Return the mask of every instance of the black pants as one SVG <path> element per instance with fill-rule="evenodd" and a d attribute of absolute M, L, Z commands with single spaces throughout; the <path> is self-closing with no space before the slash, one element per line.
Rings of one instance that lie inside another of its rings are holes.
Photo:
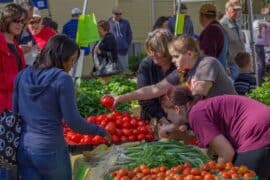
<path fill-rule="evenodd" d="M 268 146 L 259 149 L 242 153 L 239 153 L 235 156 L 234 163 L 236 166 L 245 165 L 251 170 L 255 171 L 257 175 L 258 177 L 259 175 L 259 180 L 269 180 L 270 178 L 270 146 Z"/>

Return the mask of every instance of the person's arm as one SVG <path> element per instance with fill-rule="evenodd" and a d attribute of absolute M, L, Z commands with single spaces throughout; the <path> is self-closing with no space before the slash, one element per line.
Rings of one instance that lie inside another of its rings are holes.
<path fill-rule="evenodd" d="M 173 85 L 169 83 L 166 79 L 165 79 L 160 82 L 156 84 L 148 86 L 143 87 L 132 92 L 122 95 L 114 97 L 115 99 L 115 104 L 118 103 L 125 102 L 133 100 L 146 100 L 155 98 L 165 94 Z"/>
<path fill-rule="evenodd" d="M 194 84 L 192 90 L 192 94 L 195 95 L 202 95 L 207 96 L 210 90 L 213 86 L 213 82 L 211 81 L 198 81 L 194 82 Z"/>
<path fill-rule="evenodd" d="M 217 153 L 218 157 L 218 162 L 224 162 L 222 163 L 228 162 L 232 162 L 235 154 L 235 152 L 232 146 L 228 140 L 222 135 L 218 135 L 209 143 L 209 147 L 212 148 L 215 153 Z"/>
<path fill-rule="evenodd" d="M 64 120 L 66 121 L 69 127 L 73 130 L 78 132 L 82 134 L 94 134 L 104 136 L 106 135 L 106 131 L 98 126 L 94 124 L 88 123 L 81 117 L 75 101 L 74 85 L 71 77 L 67 75 L 62 77 L 61 77 L 58 88 L 59 98 L 60 109 L 63 115 Z"/>

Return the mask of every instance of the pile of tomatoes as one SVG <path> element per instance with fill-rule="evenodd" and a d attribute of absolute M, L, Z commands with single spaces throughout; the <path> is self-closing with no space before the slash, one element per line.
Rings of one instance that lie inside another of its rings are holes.
<path fill-rule="evenodd" d="M 133 170 L 129 170 L 124 168 L 115 171 L 111 174 L 114 178 L 114 180 L 207 180 L 230 179 L 239 179 L 250 180 L 254 179 L 256 175 L 253 171 L 248 170 L 246 166 L 242 166 L 238 167 L 235 166 L 231 163 L 215 163 L 214 161 L 210 161 L 207 165 L 206 163 L 202 168 L 195 168 L 189 163 L 184 163 L 186 164 L 176 166 L 169 169 L 164 166 L 154 168 L 150 168 L 144 165 L 138 167 Z M 227 173 L 225 177 L 224 175 L 225 171 Z"/>
<path fill-rule="evenodd" d="M 135 117 L 126 112 L 125 113 L 121 113 L 117 111 L 114 111 L 108 114 L 103 114 L 95 116 L 89 116 L 86 120 L 87 122 L 96 124 L 104 128 L 111 135 L 111 139 L 112 143 L 117 144 L 125 142 L 144 141 L 142 140 L 150 141 L 154 141 L 154 135 L 153 131 L 150 127 L 148 121 L 145 121 L 139 117 Z M 73 131 L 69 128 L 65 126 L 64 131 L 66 141 L 70 144 L 87 144 L 96 145 L 106 143 L 106 141 L 103 137 L 99 136 L 87 135 L 82 135 L 77 133 Z"/>

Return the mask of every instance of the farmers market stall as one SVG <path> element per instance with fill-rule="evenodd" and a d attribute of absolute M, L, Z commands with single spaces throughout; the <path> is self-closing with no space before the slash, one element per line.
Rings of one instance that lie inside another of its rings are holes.
<path fill-rule="evenodd" d="M 246 166 L 235 167 L 232 163 L 216 163 L 212 161 L 196 147 L 189 145 L 185 145 L 177 141 L 158 141 L 149 143 L 143 142 L 126 143 L 121 145 L 114 145 L 109 147 L 105 145 L 100 145 L 92 151 L 83 153 L 84 155 L 77 156 L 74 163 L 73 174 L 73 178 L 77 180 L 99 180 L 106 179 L 104 180 L 133 179 L 163 179 L 167 178 L 174 179 L 198 179 L 204 179 L 208 180 L 215 179 L 256 179 L 254 172 L 249 170 Z"/>

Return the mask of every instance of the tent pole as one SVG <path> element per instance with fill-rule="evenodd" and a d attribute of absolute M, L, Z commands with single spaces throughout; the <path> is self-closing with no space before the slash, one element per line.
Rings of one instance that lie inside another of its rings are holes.
<path fill-rule="evenodd" d="M 85 15 L 87 10 L 88 0 L 84 0 L 83 8 L 82 15 Z"/>
<path fill-rule="evenodd" d="M 258 70 L 258 66 L 256 53 L 255 48 L 254 36 L 253 23 L 254 19 L 253 14 L 253 3 L 252 1 L 254 0 L 247 0 L 248 10 L 248 19 L 249 23 L 250 39 L 250 44 L 253 61 L 253 64 L 256 75 L 256 85 L 259 86 L 259 79 L 257 71 Z"/>

